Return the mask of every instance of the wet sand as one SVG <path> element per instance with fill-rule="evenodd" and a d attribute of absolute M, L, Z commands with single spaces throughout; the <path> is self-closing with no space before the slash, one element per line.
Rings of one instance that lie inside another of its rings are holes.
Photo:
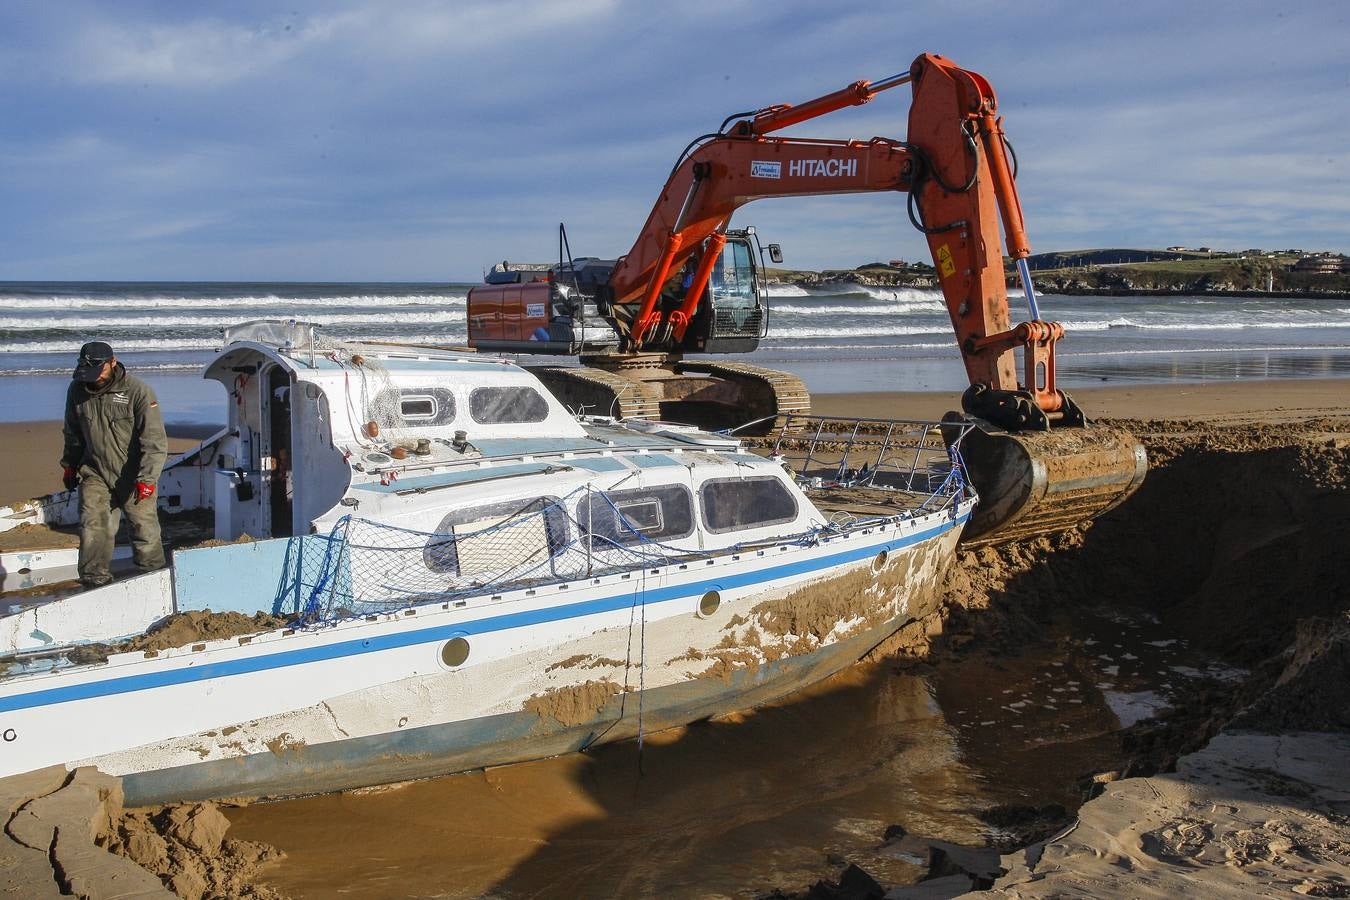
<path fill-rule="evenodd" d="M 1303 380 L 1204 383 L 1144 384 L 1081 387 L 1061 385 L 1090 418 L 1183 419 L 1205 422 L 1284 422 L 1329 415 L 1338 416 L 1350 413 L 1350 379 L 1311 379 Z M 959 408 L 959 394 L 928 392 L 890 392 L 882 393 L 813 394 L 813 411 L 833 415 L 884 418 L 940 418 L 947 410 Z"/>
<path fill-rule="evenodd" d="M 0 496 L 0 507 L 62 489 L 62 470 L 59 464 L 63 443 L 61 422 L 57 420 L 0 423 Z M 169 454 L 183 452 L 217 431 L 219 426 L 185 426 L 169 425 Z"/>

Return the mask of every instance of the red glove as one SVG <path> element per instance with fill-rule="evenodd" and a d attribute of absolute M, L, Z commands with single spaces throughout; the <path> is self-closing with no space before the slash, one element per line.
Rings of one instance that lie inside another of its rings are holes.
<path fill-rule="evenodd" d="M 155 485 L 145 482 L 137 482 L 135 491 L 136 497 L 134 503 L 138 504 L 143 500 L 149 499 L 154 496 L 156 489 Z"/>
<path fill-rule="evenodd" d="M 79 481 L 77 471 L 74 467 L 68 466 L 63 466 L 63 483 L 66 490 L 71 491 L 75 489 Z"/>

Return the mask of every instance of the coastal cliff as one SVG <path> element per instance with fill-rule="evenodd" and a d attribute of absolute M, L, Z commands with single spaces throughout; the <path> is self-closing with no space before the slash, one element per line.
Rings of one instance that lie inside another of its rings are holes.
<path fill-rule="evenodd" d="M 1062 262 L 1063 254 L 1054 254 L 1043 260 L 1041 268 L 1033 265 L 1032 281 L 1037 293 L 1120 296 L 1174 295 L 1257 296 L 1292 298 L 1333 298 L 1350 294 L 1350 273 L 1330 273 L 1295 271 L 1275 260 L 1222 258 L 1199 260 L 1102 263 L 1045 268 L 1044 264 Z M 873 262 L 854 269 L 831 269 L 818 271 L 769 269 L 766 273 L 771 283 L 790 284 L 805 288 L 819 288 L 830 284 L 849 283 L 880 287 L 937 288 L 938 283 L 931 266 L 920 264 L 898 266 Z M 1021 289 L 1015 270 L 1009 267 L 1006 280 L 1010 290 Z"/>

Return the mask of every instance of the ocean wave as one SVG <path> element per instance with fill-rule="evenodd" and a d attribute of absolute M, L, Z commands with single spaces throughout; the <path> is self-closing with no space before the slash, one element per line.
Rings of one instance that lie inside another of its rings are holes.
<path fill-rule="evenodd" d="M 18 316 L 0 316 L 0 329 L 21 332 L 39 330 L 53 331 L 104 328 L 177 327 L 222 328 L 238 324 L 247 319 L 238 315 L 212 313 L 184 315 L 146 312 L 122 311 L 105 316 L 74 316 L 37 318 Z M 395 310 L 314 312 L 305 315 L 300 321 L 325 326 L 361 325 L 371 323 L 400 324 L 418 324 L 463 323 L 463 309 L 440 311 L 399 311 Z"/>
<path fill-rule="evenodd" d="M 807 290 L 798 285 L 792 284 L 767 284 L 765 290 L 765 295 L 769 297 L 807 297 L 812 296 Z"/>
<path fill-rule="evenodd" d="M 853 296 L 862 295 L 881 300 L 896 300 L 903 299 L 915 302 L 924 301 L 943 303 L 943 296 L 941 290 L 906 287 L 888 287 L 858 284 L 851 282 L 829 282 L 812 289 L 811 293 L 838 296 Z"/>
<path fill-rule="evenodd" d="M 1275 345 L 1255 347 L 1206 347 L 1143 349 L 1083 351 L 1062 352 L 1059 361 L 1063 362 L 1088 357 L 1109 357 L 1120 356 L 1131 357 L 1145 355 L 1172 355 L 1198 353 L 1222 353 L 1237 354 L 1302 352 L 1306 351 L 1317 352 L 1341 352 L 1350 350 L 1350 344 L 1328 344 L 1324 345 Z"/>
<path fill-rule="evenodd" d="M 57 310 L 112 309 L 119 310 L 181 308 L 187 309 L 249 307 L 334 307 L 338 308 L 379 306 L 384 307 L 438 305 L 465 306 L 467 293 L 452 294 L 342 295 L 307 297 L 268 296 L 206 297 L 177 296 L 169 297 L 128 295 L 124 297 L 62 296 L 0 296 L 0 304 L 11 310 Z"/>
<path fill-rule="evenodd" d="M 828 351 L 832 352 L 856 350 L 932 350 L 937 349 L 954 351 L 956 347 L 955 341 L 912 343 L 885 343 L 855 344 L 834 343 L 816 344 L 799 344 L 783 345 L 771 335 L 760 346 L 764 348 L 782 351 Z M 825 363 L 834 361 L 822 359 Z M 850 356 L 850 360 L 858 358 Z"/>
<path fill-rule="evenodd" d="M 863 305 L 843 305 L 823 303 L 818 304 L 804 303 L 791 304 L 777 303 L 771 305 L 771 315 L 813 316 L 820 315 L 849 316 L 876 316 L 899 315 L 914 312 L 940 314 L 945 312 L 945 306 L 924 302 L 894 301 L 883 301 L 875 304 Z"/>
<path fill-rule="evenodd" d="M 214 350 L 222 348 L 224 341 L 223 336 L 209 337 L 119 338 L 114 344 L 114 350 L 119 353 L 144 352 L 176 352 Z M 371 342 L 463 345 L 467 339 L 466 332 L 460 331 L 410 334 L 353 335 L 348 337 L 329 334 L 320 336 L 336 340 L 366 341 Z M 60 340 L 0 343 L 0 353 L 35 354 L 77 353 L 82 343 L 80 338 Z"/>
<path fill-rule="evenodd" d="M 876 336 L 883 337 L 898 335 L 917 335 L 950 333 L 950 326 L 945 324 L 938 325 L 888 326 L 880 328 L 873 326 L 833 326 L 821 325 L 780 328 L 774 327 L 771 320 L 769 337 L 779 339 Z"/>
<path fill-rule="evenodd" d="M 175 361 L 157 362 L 138 360 L 127 366 L 136 374 L 143 374 L 149 372 L 171 372 L 178 371 L 195 372 L 202 369 L 202 364 L 194 361 Z M 11 376 L 44 376 L 56 373 L 70 373 L 74 363 L 68 360 L 59 364 L 54 359 L 51 365 L 26 366 L 15 368 L 7 368 L 0 370 L 0 377 Z"/>
<path fill-rule="evenodd" d="M 1237 322 L 1228 321 L 1218 322 L 1142 322 L 1122 317 L 1109 320 L 1094 320 L 1076 321 L 1069 319 L 1060 320 L 1067 331 L 1105 331 L 1113 329 L 1129 329 L 1185 332 L 1196 331 L 1227 331 L 1318 328 L 1325 329 L 1337 329 L 1350 328 L 1350 319 L 1336 320 L 1321 319 Z"/>

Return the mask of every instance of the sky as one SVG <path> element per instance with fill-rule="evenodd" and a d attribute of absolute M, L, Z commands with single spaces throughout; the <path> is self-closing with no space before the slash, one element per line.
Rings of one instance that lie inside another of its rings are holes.
<path fill-rule="evenodd" d="M 492 261 L 557 259 L 557 225 L 565 222 L 573 254 L 615 257 L 630 247 L 683 146 L 736 111 L 811 99 L 863 78 L 874 81 L 906 70 L 920 52 L 940 53 L 992 82 L 1020 163 L 1018 187 L 1033 252 L 1103 247 L 1296 248 L 1350 252 L 1350 4 L 1342 2 L 903 2 L 881 3 L 571 0 L 248 2 L 0 0 L 0 280 L 476 281 Z M 759 201 L 741 208 L 733 222 L 781 245 L 791 268 L 842 268 L 888 259 L 928 260 L 926 247 L 894 193 Z M 910 89 L 902 87 L 786 133 L 821 138 L 904 137 Z"/>

